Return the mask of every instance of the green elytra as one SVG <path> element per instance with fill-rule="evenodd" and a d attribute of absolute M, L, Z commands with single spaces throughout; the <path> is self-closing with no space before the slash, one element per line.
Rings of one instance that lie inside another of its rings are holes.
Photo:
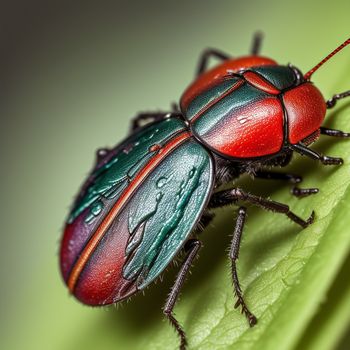
<path fill-rule="evenodd" d="M 213 182 L 213 166 L 211 157 L 201 144 L 190 137 L 170 153 L 148 176 L 130 197 L 118 216 L 124 216 L 127 212 L 129 240 L 125 249 L 126 262 L 123 268 L 123 278 L 134 281 L 139 289 L 143 289 L 157 277 L 173 259 L 185 242 L 198 221 L 205 207 L 211 191 Z M 177 118 L 170 118 L 163 121 L 146 126 L 134 134 L 114 150 L 115 155 L 106 162 L 98 165 L 91 175 L 93 180 L 78 201 L 71 213 L 69 221 L 73 222 L 79 215 L 85 215 L 85 224 L 89 225 L 97 220 L 101 220 L 107 213 L 108 204 L 115 202 L 128 185 L 156 154 L 158 148 L 166 144 L 175 135 L 187 129 L 185 123 Z M 91 261 L 95 260 L 92 254 Z"/>
<path fill-rule="evenodd" d="M 152 125 L 131 136 L 131 137 L 124 141 L 122 145 L 117 146 L 116 154 L 107 162 L 103 163 L 94 170 L 91 175 L 93 182 L 75 204 L 67 222 L 70 223 L 87 208 L 89 213 L 85 219 L 86 222 L 91 222 L 100 215 L 104 206 L 103 201 L 112 199 L 118 197 L 122 190 L 125 189 L 129 181 L 133 179 L 135 175 L 149 160 L 156 152 L 151 150 L 152 145 L 162 145 L 172 135 L 184 129 L 183 122 L 175 118 L 165 120 L 161 123 Z"/>
<path fill-rule="evenodd" d="M 172 260 L 191 232 L 199 219 L 205 207 L 210 194 L 213 180 L 213 167 L 211 158 L 205 149 L 191 138 L 180 146 L 158 166 L 145 182 L 140 190 L 136 192 L 135 197 L 126 210 L 129 210 L 129 229 L 132 238 L 137 236 L 139 243 L 135 248 L 135 240 L 131 239 L 127 248 L 129 258 L 123 269 L 124 278 L 131 280 L 136 279 L 138 288 L 142 289 L 155 279 Z"/>

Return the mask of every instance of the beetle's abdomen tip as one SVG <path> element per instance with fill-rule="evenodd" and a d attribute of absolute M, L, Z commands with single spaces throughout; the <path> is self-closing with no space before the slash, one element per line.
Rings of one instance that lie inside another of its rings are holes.
<path fill-rule="evenodd" d="M 133 281 L 125 280 L 122 274 L 122 270 L 125 260 L 125 245 L 128 237 L 121 231 L 117 231 L 110 235 L 105 239 L 101 240 L 93 251 L 89 252 L 86 248 L 91 239 L 91 226 L 84 221 L 84 212 L 71 223 L 67 223 L 61 244 L 60 255 L 60 263 L 61 273 L 66 284 L 71 294 L 82 303 L 92 306 L 99 306 L 111 304 L 123 299 L 135 293 L 137 289 Z M 86 259 L 81 258 L 85 253 Z"/>

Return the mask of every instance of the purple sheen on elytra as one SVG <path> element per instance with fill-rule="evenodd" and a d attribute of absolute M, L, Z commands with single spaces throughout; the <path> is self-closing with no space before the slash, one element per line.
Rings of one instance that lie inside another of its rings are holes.
<path fill-rule="evenodd" d="M 85 209 L 73 222 L 66 225 L 65 232 L 61 245 L 60 258 L 61 269 L 64 280 L 67 280 L 71 269 L 76 260 L 77 256 L 79 255 L 92 233 L 91 228 L 86 222 L 86 217 L 89 210 Z"/>

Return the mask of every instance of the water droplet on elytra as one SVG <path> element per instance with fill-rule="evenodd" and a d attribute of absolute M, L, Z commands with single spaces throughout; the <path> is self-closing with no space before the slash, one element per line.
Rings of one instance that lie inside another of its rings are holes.
<path fill-rule="evenodd" d="M 97 202 L 94 204 L 93 205 L 91 209 L 91 213 L 95 216 L 97 216 L 101 211 L 103 207 L 103 204 L 101 202 Z"/>
<path fill-rule="evenodd" d="M 157 182 L 156 184 L 158 188 L 162 188 L 167 182 L 167 178 L 165 177 L 160 177 Z"/>

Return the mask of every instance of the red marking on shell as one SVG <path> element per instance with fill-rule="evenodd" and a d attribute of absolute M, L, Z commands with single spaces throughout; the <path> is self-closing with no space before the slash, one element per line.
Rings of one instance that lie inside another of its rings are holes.
<path fill-rule="evenodd" d="M 276 153 L 281 149 L 283 142 L 283 110 L 280 101 L 274 97 L 269 97 L 251 104 L 237 111 L 214 129 L 201 137 L 208 145 L 222 154 L 230 157 L 241 158 L 251 158 L 264 156 Z"/>
<path fill-rule="evenodd" d="M 255 56 L 248 56 L 235 59 L 230 59 L 200 75 L 185 91 L 182 96 L 180 100 L 180 104 L 182 111 L 185 111 L 188 107 L 190 103 L 194 98 L 215 85 L 226 76 L 231 73 L 236 73 L 242 70 L 257 66 L 272 65 L 277 65 L 277 62 L 271 59 L 265 57 Z"/>
<path fill-rule="evenodd" d="M 281 92 L 275 86 L 268 82 L 262 77 L 258 74 L 254 72 L 250 72 L 248 71 L 243 74 L 243 75 L 247 82 L 249 83 L 258 89 L 273 95 L 277 95 Z"/>
<path fill-rule="evenodd" d="M 128 240 L 130 237 L 128 226 L 127 211 L 122 213 L 118 221 L 116 219 L 108 229 L 99 245 L 90 257 L 79 277 L 74 288 L 74 293 L 77 299 L 88 305 L 107 305 L 115 302 L 119 300 L 124 299 L 137 291 L 136 284 L 123 278 L 123 267 L 127 258 L 125 251 Z"/>

